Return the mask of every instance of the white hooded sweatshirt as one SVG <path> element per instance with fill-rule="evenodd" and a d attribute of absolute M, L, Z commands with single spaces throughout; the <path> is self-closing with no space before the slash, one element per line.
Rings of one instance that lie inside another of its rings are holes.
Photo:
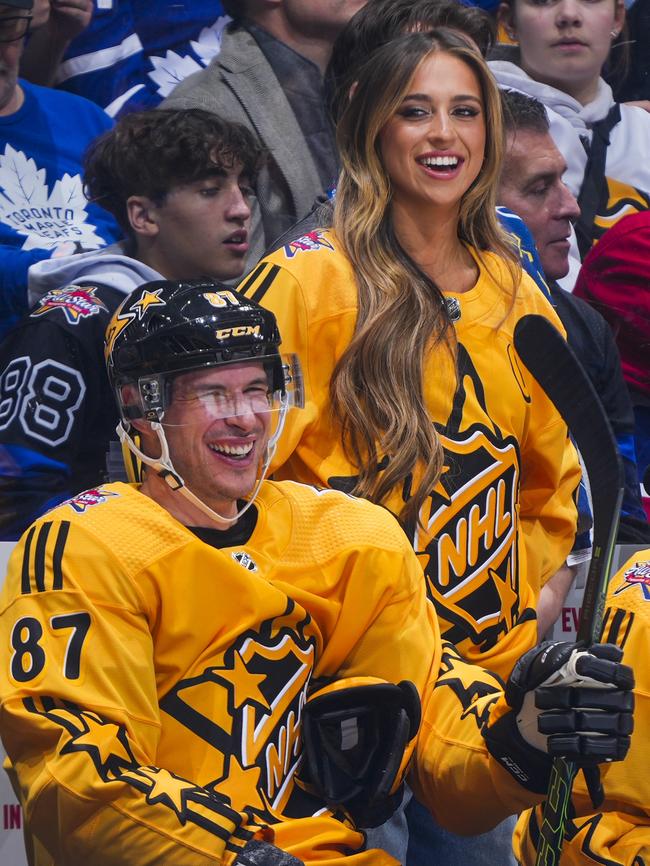
<path fill-rule="evenodd" d="M 563 180 L 577 198 L 581 188 L 588 157 L 583 141 L 589 146 L 592 137 L 591 124 L 605 118 L 615 103 L 611 88 L 601 77 L 598 82 L 598 91 L 594 100 L 585 106 L 563 91 L 533 79 L 516 63 L 504 60 L 492 60 L 489 65 L 500 87 L 521 92 L 542 102 L 546 108 L 552 138 L 568 165 Z M 609 201 L 606 214 L 599 214 L 598 224 L 608 228 L 626 215 L 650 208 L 650 114 L 640 108 L 621 104 L 621 119 L 610 133 L 610 144 L 607 150 L 605 172 L 609 180 Z M 574 234 L 572 234 L 569 274 L 559 282 L 567 291 L 572 291 L 581 263 L 580 256 Z"/>

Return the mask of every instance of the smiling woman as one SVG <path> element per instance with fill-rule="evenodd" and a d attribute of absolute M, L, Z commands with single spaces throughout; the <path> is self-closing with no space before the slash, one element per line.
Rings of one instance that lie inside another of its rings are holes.
<path fill-rule="evenodd" d="M 384 167 L 392 181 L 394 221 L 402 223 L 421 208 L 427 211 L 437 209 L 457 215 L 462 196 L 475 181 L 482 166 L 486 140 L 485 122 L 480 84 L 473 70 L 463 61 L 449 54 L 435 53 L 423 61 L 416 71 L 409 91 L 395 114 L 388 120 L 379 137 Z"/>
<path fill-rule="evenodd" d="M 572 497 L 580 472 L 563 423 L 536 383 L 520 367 L 512 346 L 512 332 L 519 317 L 537 311 L 561 327 L 546 299 L 527 276 L 522 275 L 496 219 L 495 199 L 504 142 L 499 91 L 481 56 L 460 35 L 444 28 L 400 37 L 377 49 L 359 72 L 355 87 L 337 102 L 345 106 L 337 130 L 342 167 L 335 200 L 333 230 L 319 229 L 271 254 L 238 288 L 275 312 L 283 337 L 283 349 L 299 355 L 305 374 L 306 410 L 289 418 L 273 464 L 276 476 L 345 490 L 387 506 L 400 519 L 418 553 L 444 634 L 469 658 L 507 676 L 518 653 L 536 642 L 535 610 L 542 587 L 562 565 L 573 541 L 576 515 Z"/>

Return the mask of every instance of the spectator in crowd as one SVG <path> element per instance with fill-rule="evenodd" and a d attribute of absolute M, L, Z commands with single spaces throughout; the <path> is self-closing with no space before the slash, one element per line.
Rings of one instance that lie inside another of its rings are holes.
<path fill-rule="evenodd" d="M 647 722 L 650 709 L 650 668 L 647 663 L 650 626 L 650 549 L 635 552 L 609 582 L 601 639 L 621 647 L 625 661 L 635 671 L 635 726 L 637 731 L 625 761 L 608 768 L 604 777 L 605 800 L 599 810 L 595 810 L 582 776 L 576 776 L 559 866 L 646 866 L 650 861 L 650 777 L 647 771 Z M 515 835 L 515 848 L 520 866 L 534 866 L 541 818 L 541 809 L 522 814 Z"/>
<path fill-rule="evenodd" d="M 229 20 L 217 0 L 183 3 L 171 0 L 40 0 L 36 0 L 33 32 L 21 62 L 21 74 L 33 83 L 55 86 L 90 99 L 103 107 L 110 116 L 116 117 L 125 112 L 155 107 L 185 77 L 207 66 L 219 50 L 222 31 Z"/>
<path fill-rule="evenodd" d="M 650 107 L 650 0 L 636 0 L 627 13 L 628 28 L 631 42 L 630 49 L 630 67 L 622 83 L 617 90 L 617 98 L 621 101 L 640 101 L 645 104 L 647 111 Z"/>
<path fill-rule="evenodd" d="M 518 266 L 513 249 L 495 219 L 496 184 L 501 152 L 501 109 L 497 88 L 479 53 L 455 30 L 440 28 L 433 39 L 421 33 L 398 37 L 376 50 L 359 71 L 337 129 L 342 168 L 334 204 L 334 231 L 319 228 L 271 253 L 238 288 L 275 311 L 289 346 L 304 359 L 308 411 L 290 421 L 275 464 L 278 476 L 343 489 L 384 504 L 400 518 L 420 557 L 445 636 L 468 658 L 508 677 L 517 651 L 534 643 L 559 613 L 556 578 L 568 587 L 565 561 L 575 537 L 576 511 L 573 499 L 580 473 L 564 424 L 535 381 L 518 382 L 511 351 L 512 331 L 519 317 L 533 311 L 558 321 L 549 303 Z M 494 856 L 495 842 L 482 855 Z"/>
<path fill-rule="evenodd" d="M 307 0 L 297 4 L 288 0 L 231 0 L 222 4 L 235 21 L 224 31 L 220 52 L 208 68 L 184 80 L 162 104 L 171 108 L 202 108 L 247 125 L 259 138 L 270 155 L 258 178 L 257 199 L 259 210 L 254 212 L 248 266 L 252 267 L 275 239 L 309 211 L 316 196 L 332 188 L 339 170 L 332 124 L 325 103 L 323 77 L 336 36 L 355 11 L 364 5 L 364 0 Z"/>
<path fill-rule="evenodd" d="M 249 195 L 261 152 L 249 130 L 200 110 L 164 111 L 128 114 L 94 144 L 87 158 L 84 177 L 90 199 L 101 203 L 117 219 L 127 240 L 103 250 L 38 263 L 30 271 L 31 298 L 35 306 L 0 346 L 0 381 L 5 400 L 0 426 L 0 536 L 16 539 L 35 516 L 83 489 L 97 485 L 104 477 L 106 451 L 117 421 L 104 370 L 102 347 L 106 324 L 116 306 L 132 289 L 152 279 L 203 276 L 232 280 L 243 273 L 250 216 Z"/>
<path fill-rule="evenodd" d="M 97 249 L 119 238 L 119 230 L 112 217 L 95 203 L 89 203 L 82 194 L 81 173 L 83 153 L 92 140 L 112 126 L 110 118 L 95 105 L 78 97 L 33 85 L 17 78 L 19 62 L 30 19 L 32 0 L 7 0 L 0 4 L 0 339 L 27 309 L 27 270 L 30 265 L 58 254 Z"/>
<path fill-rule="evenodd" d="M 93 18 L 94 0 L 34 0 L 31 28 L 21 59 L 20 68 L 21 75 L 33 83 L 45 86 L 54 86 L 61 61 L 71 42 L 88 27 Z"/>
<path fill-rule="evenodd" d="M 107 367 L 120 408 L 122 439 L 145 469 L 141 485 L 110 484 L 63 504 L 35 523 L 14 551 L 0 602 L 0 731 L 17 777 L 29 831 L 54 862 L 115 866 L 128 863 L 237 864 L 241 866 L 344 866 L 399 866 L 380 850 L 368 850 L 357 824 L 386 802 L 407 767 L 421 797 L 443 822 L 468 832 L 539 801 L 548 783 L 553 752 L 583 762 L 622 759 L 630 744 L 633 676 L 617 647 L 543 643 L 520 658 L 504 693 L 495 675 L 466 664 L 442 641 L 416 557 L 397 522 L 384 508 L 338 493 L 264 478 L 291 405 L 301 403 L 296 361 L 279 355 L 280 337 L 272 314 L 221 284 L 206 280 L 148 282 L 129 296 L 116 312 L 107 332 Z M 582 705 L 591 691 L 589 729 L 582 731 L 581 714 L 564 708 Z M 547 696 L 543 713 L 534 706 L 539 685 Z"/>
<path fill-rule="evenodd" d="M 560 288 L 556 281 L 568 274 L 570 225 L 580 216 L 576 199 L 563 181 L 566 163 L 550 136 L 546 111 L 539 101 L 517 91 L 502 91 L 506 132 L 506 151 L 497 200 L 525 220 L 533 235 L 556 310 L 567 332 L 568 341 L 581 361 L 602 402 L 615 434 L 625 470 L 626 484 L 618 536 L 619 543 L 646 543 L 650 541 L 650 530 L 641 501 L 634 438 L 634 414 L 621 369 L 619 354 L 610 329 L 603 317 L 583 301 Z"/>
<path fill-rule="evenodd" d="M 374 0 L 362 7 L 343 28 L 335 41 L 331 58 L 326 71 L 326 83 L 331 110 L 335 123 L 345 109 L 349 94 L 360 69 L 369 56 L 376 48 L 401 34 L 431 29 L 437 27 L 447 27 L 463 35 L 485 56 L 494 44 L 496 34 L 493 19 L 477 7 L 459 4 L 453 0 Z"/>
<path fill-rule="evenodd" d="M 521 91 L 542 101 L 548 110 L 552 138 L 568 164 L 564 180 L 578 200 L 581 214 L 576 224 L 577 248 L 572 251 L 573 267 L 563 287 L 572 288 L 580 261 L 607 228 L 632 210 L 646 210 L 650 205 L 650 163 L 647 158 L 647 144 L 650 137 L 650 115 L 641 108 L 615 103 L 611 88 L 601 77 L 602 67 L 610 57 L 615 58 L 623 51 L 626 40 L 624 31 L 625 9 L 622 0 L 594 4 L 580 0 L 562 0 L 541 6 L 530 0 L 508 0 L 500 5 L 501 18 L 510 36 L 518 41 L 518 47 L 511 47 L 512 60 L 492 60 L 491 68 L 502 87 Z"/>
<path fill-rule="evenodd" d="M 650 222 L 650 211 L 626 216 L 616 224 L 586 258 L 577 280 L 575 292 L 595 307 L 605 317 L 612 327 L 621 356 L 623 372 L 634 407 L 636 451 L 640 477 L 647 477 L 650 466 Z"/>

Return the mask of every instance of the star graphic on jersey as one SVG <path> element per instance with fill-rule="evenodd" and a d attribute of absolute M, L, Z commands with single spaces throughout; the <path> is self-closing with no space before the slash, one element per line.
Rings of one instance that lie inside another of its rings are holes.
<path fill-rule="evenodd" d="M 120 767 L 133 767 L 136 763 L 126 741 L 126 732 L 123 727 L 112 722 L 105 722 L 87 713 L 83 713 L 81 717 L 86 726 L 87 730 L 79 733 L 62 749 L 62 753 L 76 751 L 87 751 L 90 755 L 98 770 L 104 778 L 110 771 L 117 772 Z"/>
<path fill-rule="evenodd" d="M 246 807 L 263 811 L 265 805 L 263 797 L 258 788 L 260 775 L 260 768 L 255 765 L 247 768 L 243 768 L 236 755 L 232 754 L 230 757 L 227 775 L 223 780 L 212 786 L 219 794 L 228 798 L 232 807 L 238 811 L 243 811 Z"/>
<path fill-rule="evenodd" d="M 518 599 L 518 595 L 513 589 L 511 585 L 511 562 L 508 561 L 507 575 L 503 578 L 493 569 L 488 569 L 488 573 L 494 584 L 500 598 L 502 615 L 505 621 L 508 631 L 513 626 L 513 620 L 512 611 Z"/>
<path fill-rule="evenodd" d="M 450 471 L 450 467 L 446 462 L 442 468 L 438 479 L 432 491 L 431 497 L 437 495 L 445 504 L 449 505 L 451 502 L 451 495 L 443 483 L 446 479 L 443 477 Z"/>
<path fill-rule="evenodd" d="M 131 309 L 136 311 L 140 321 L 149 307 L 154 306 L 161 306 L 166 305 L 166 302 L 159 297 L 163 289 L 158 289 L 153 292 L 148 290 L 144 290 L 139 300 L 131 305 Z"/>
<path fill-rule="evenodd" d="M 197 792 L 196 785 L 177 776 L 167 770 L 154 767 L 140 767 L 140 774 L 145 776 L 151 781 L 152 786 L 146 797 L 147 803 L 151 805 L 160 803 L 169 807 L 175 812 L 182 824 L 186 822 L 186 808 L 188 792 Z"/>
<path fill-rule="evenodd" d="M 265 709 L 270 711 L 270 706 L 259 687 L 266 679 L 266 674 L 254 674 L 248 671 L 246 665 L 239 652 L 235 652 L 233 661 L 233 665 L 231 669 L 234 675 L 232 679 L 234 706 L 238 709 L 246 702 L 255 703 Z"/>

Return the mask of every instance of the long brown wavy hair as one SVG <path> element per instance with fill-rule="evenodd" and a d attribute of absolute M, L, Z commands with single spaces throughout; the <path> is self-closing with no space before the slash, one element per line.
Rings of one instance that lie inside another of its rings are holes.
<path fill-rule="evenodd" d="M 352 264 L 358 291 L 358 313 L 354 337 L 336 366 L 330 385 L 331 404 L 342 431 L 345 450 L 360 472 L 354 493 L 380 504 L 397 484 L 403 484 L 417 466 L 419 480 L 399 515 L 404 525 L 414 526 L 423 503 L 440 474 L 443 458 L 442 447 L 428 411 L 424 395 L 423 370 L 428 354 L 437 349 L 455 355 L 455 337 L 442 292 L 406 253 L 395 236 L 391 215 L 391 182 L 383 166 L 379 139 L 380 131 L 401 105 L 417 67 L 434 52 L 445 52 L 465 62 L 480 82 L 486 127 L 486 144 L 482 170 L 461 200 L 457 236 L 478 251 L 494 251 L 508 261 L 513 274 L 513 297 L 518 282 L 516 258 L 495 216 L 496 194 L 504 145 L 501 106 L 498 88 L 482 57 L 451 29 L 438 28 L 428 33 L 407 34 L 377 49 L 362 68 L 336 129 L 342 167 L 335 200 L 333 223 L 338 241 Z"/>

